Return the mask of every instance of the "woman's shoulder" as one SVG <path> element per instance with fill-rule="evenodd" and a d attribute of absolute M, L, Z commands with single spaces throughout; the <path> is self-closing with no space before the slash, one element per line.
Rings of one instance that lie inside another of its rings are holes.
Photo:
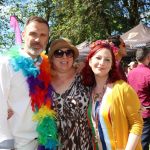
<path fill-rule="evenodd" d="M 128 83 L 123 80 L 118 80 L 114 83 L 114 87 L 116 87 L 120 89 L 127 90 L 131 88 L 132 88 Z"/>
<path fill-rule="evenodd" d="M 122 95 L 124 99 L 125 98 L 129 97 L 132 98 L 130 97 L 134 98 L 138 98 L 136 91 L 126 82 L 122 80 L 117 81 L 115 82 L 114 89 L 113 90 L 116 95 Z"/>

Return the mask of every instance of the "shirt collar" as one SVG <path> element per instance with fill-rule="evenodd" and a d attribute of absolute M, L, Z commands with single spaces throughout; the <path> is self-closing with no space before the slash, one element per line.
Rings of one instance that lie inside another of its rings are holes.
<path fill-rule="evenodd" d="M 39 66 L 42 62 L 42 57 L 40 55 L 38 56 L 37 57 L 33 59 L 34 64 L 37 66 Z M 25 57 L 32 58 L 29 54 L 24 51 L 23 48 L 19 50 L 21 55 Z"/>
<path fill-rule="evenodd" d="M 138 64 L 137 68 L 138 67 L 148 67 L 149 68 L 147 65 L 143 64 Z"/>

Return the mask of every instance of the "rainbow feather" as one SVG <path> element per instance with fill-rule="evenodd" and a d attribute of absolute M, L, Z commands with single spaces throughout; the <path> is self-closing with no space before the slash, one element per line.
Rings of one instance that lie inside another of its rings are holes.
<path fill-rule="evenodd" d="M 50 68 L 48 58 L 45 54 L 41 53 L 42 60 L 42 64 L 41 62 L 40 69 L 36 67 L 35 66 L 33 60 L 29 57 L 25 57 L 20 55 L 19 52 L 19 47 L 16 47 L 12 49 L 6 54 L 10 57 L 10 62 L 15 72 L 22 70 L 24 76 L 27 77 L 27 81 L 29 89 L 29 94 L 31 98 L 31 103 L 32 109 L 34 113 L 33 117 L 33 121 L 37 121 L 37 126 L 36 130 L 38 134 L 38 138 L 39 144 L 44 146 L 47 150 L 55 150 L 58 145 L 57 133 L 56 118 L 56 113 L 52 108 L 51 90 L 50 81 Z"/>

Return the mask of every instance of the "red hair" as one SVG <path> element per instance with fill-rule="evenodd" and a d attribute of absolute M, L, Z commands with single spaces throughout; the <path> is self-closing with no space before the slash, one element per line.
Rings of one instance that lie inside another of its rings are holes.
<path fill-rule="evenodd" d="M 83 80 L 83 84 L 88 86 L 92 86 L 96 84 L 95 77 L 93 72 L 90 66 L 89 65 L 89 60 L 99 51 L 104 48 L 108 49 L 110 51 L 112 58 L 112 66 L 110 71 L 109 72 L 108 83 L 114 83 L 116 81 L 121 79 L 120 73 L 117 70 L 115 56 L 114 52 L 115 54 L 117 50 L 117 49 L 113 44 L 108 42 L 109 41 L 103 40 L 96 40 L 98 41 L 94 42 L 90 45 L 90 49 L 89 53 L 86 58 L 85 65 L 85 66 L 82 71 L 81 73 L 82 75 Z"/>

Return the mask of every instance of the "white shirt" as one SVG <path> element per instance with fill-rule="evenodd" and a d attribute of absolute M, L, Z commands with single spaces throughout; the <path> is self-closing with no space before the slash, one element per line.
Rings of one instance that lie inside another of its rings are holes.
<path fill-rule="evenodd" d="M 29 143 L 36 138 L 37 138 L 36 128 L 36 124 L 32 119 L 33 113 L 31 105 L 31 100 L 29 96 L 29 90 L 26 78 L 23 74 L 21 68 L 19 71 L 15 72 L 12 67 L 7 58 L 2 57 L 1 59 L 0 57 L 0 143 L 6 140 L 6 141 L 9 140 L 14 139 L 15 143 L 15 148 L 18 148 L 23 147 Z M 12 109 L 14 113 L 12 117 L 8 120 L 7 121 L 8 113 L 8 108 Z M 28 58 L 27 54 L 23 54 L 21 55 L 26 55 Z"/>

